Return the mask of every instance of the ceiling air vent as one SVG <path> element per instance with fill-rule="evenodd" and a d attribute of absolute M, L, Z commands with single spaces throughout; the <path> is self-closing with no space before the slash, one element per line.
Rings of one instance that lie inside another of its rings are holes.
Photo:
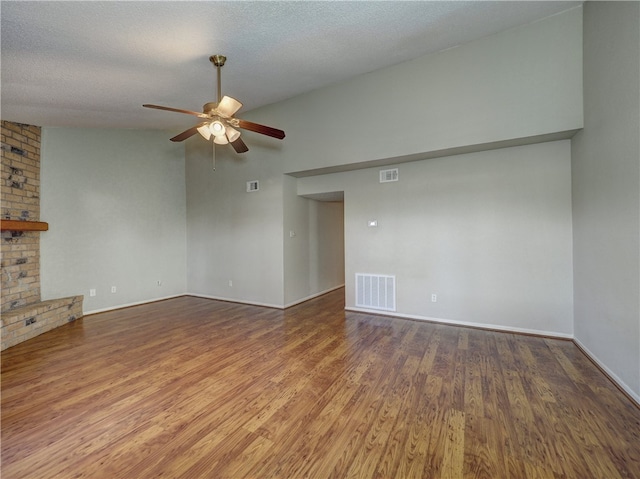
<path fill-rule="evenodd" d="M 395 169 L 379 170 L 380 176 L 380 183 L 398 181 L 398 168 L 393 168 Z"/>
<path fill-rule="evenodd" d="M 254 181 L 250 181 L 246 182 L 246 191 L 249 192 L 254 192 L 259 190 L 259 184 L 258 180 L 252 180 Z"/>

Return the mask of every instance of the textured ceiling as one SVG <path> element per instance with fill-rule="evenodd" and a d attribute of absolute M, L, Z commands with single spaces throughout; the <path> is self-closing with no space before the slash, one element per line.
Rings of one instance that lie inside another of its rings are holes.
<path fill-rule="evenodd" d="M 193 117 L 140 107 L 146 102 L 199 111 L 205 102 L 215 100 L 215 71 L 208 59 L 211 54 L 224 54 L 229 58 L 222 72 L 222 92 L 245 103 L 240 113 L 362 74 L 464 43 L 563 11 L 583 2 L 437 1 L 354 1 L 340 2 L 292 1 L 157 1 L 81 1 L 27 2 L 2 0 L 0 4 L 1 28 L 1 115 L 6 120 L 45 126 L 182 129 L 193 125 Z"/>

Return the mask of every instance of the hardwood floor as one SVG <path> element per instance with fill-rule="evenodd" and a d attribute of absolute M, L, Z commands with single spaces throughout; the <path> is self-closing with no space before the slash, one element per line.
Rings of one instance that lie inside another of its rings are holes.
<path fill-rule="evenodd" d="M 186 297 L 90 316 L 2 352 L 2 478 L 270 478 L 370 478 L 640 478 L 640 411 L 571 342 L 344 312 L 343 289 L 285 311 Z"/>

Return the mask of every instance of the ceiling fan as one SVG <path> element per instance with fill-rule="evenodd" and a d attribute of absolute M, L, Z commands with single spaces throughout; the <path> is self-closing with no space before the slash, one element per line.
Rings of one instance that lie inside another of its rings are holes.
<path fill-rule="evenodd" d="M 235 113 L 242 107 L 242 103 L 229 96 L 221 96 L 221 69 L 226 61 L 226 57 L 222 55 L 213 55 L 208 59 L 217 68 L 217 102 L 209 102 L 204 104 L 202 113 L 186 110 L 144 103 L 143 107 L 182 113 L 192 115 L 205 120 L 198 124 L 169 139 L 175 142 L 183 141 L 197 133 L 201 134 L 207 141 L 213 138 L 213 144 L 215 152 L 215 144 L 230 144 L 238 154 L 247 152 L 248 148 L 240 137 L 241 133 L 236 128 L 244 129 L 279 139 L 283 139 L 285 135 L 284 131 L 233 117 Z"/>

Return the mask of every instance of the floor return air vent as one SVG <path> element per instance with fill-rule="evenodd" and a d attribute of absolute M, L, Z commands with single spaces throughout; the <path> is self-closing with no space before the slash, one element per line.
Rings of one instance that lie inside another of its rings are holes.
<path fill-rule="evenodd" d="M 385 275 L 377 275 L 356 273 L 356 307 L 389 311 L 396 311 L 395 296 L 395 276 Z"/>

